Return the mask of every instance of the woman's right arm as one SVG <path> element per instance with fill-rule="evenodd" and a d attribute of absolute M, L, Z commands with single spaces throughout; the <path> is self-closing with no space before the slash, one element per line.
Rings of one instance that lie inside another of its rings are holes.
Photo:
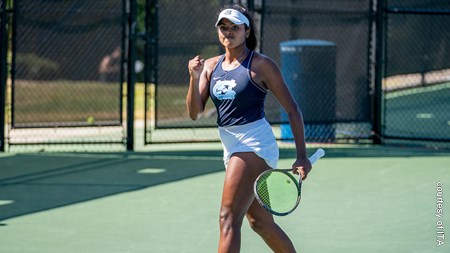
<path fill-rule="evenodd" d="M 193 121 L 200 118 L 204 110 L 209 94 L 208 66 L 209 60 L 205 62 L 206 61 L 198 55 L 189 61 L 188 66 L 190 77 L 190 82 L 188 92 L 186 98 L 186 105 L 189 116 Z"/>

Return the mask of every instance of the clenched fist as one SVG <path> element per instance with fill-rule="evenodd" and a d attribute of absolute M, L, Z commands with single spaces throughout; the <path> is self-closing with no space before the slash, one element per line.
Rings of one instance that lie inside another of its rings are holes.
<path fill-rule="evenodd" d="M 198 55 L 191 59 L 188 64 L 189 74 L 190 74 L 192 78 L 198 79 L 203 70 L 204 66 L 204 61 L 206 61 L 199 56 L 201 55 Z"/>

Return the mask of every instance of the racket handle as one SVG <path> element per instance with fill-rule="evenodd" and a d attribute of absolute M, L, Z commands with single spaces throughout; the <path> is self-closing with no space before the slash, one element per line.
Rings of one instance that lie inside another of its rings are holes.
<path fill-rule="evenodd" d="M 325 155 L 325 151 L 321 148 L 319 148 L 309 159 L 312 165 L 313 164 L 318 160 Z"/>

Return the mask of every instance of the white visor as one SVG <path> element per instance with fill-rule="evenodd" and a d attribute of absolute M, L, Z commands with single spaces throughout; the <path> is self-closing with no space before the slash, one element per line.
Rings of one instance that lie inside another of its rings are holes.
<path fill-rule="evenodd" d="M 216 23 L 215 26 L 217 27 L 219 23 L 223 18 L 227 19 L 233 23 L 238 25 L 242 24 L 246 24 L 249 28 L 250 24 L 250 23 L 248 19 L 245 15 L 238 11 L 234 9 L 225 9 L 220 13 Z"/>

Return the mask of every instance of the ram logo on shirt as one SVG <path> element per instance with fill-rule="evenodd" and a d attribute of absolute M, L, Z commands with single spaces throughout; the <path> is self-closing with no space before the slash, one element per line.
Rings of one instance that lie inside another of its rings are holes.
<path fill-rule="evenodd" d="M 235 98 L 236 92 L 232 89 L 237 85 L 235 81 L 236 80 L 220 80 L 216 82 L 216 83 L 213 87 L 213 92 L 216 97 L 220 100 L 233 99 Z"/>

